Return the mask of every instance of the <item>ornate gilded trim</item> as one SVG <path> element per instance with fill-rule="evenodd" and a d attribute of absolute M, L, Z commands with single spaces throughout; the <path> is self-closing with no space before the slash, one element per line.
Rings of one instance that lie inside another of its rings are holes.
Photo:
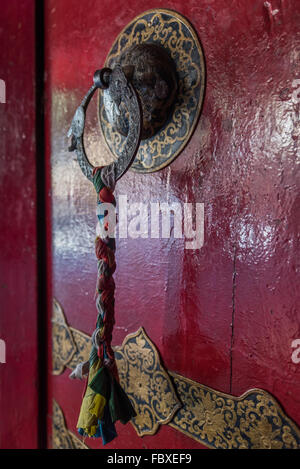
<path fill-rule="evenodd" d="M 62 410 L 56 401 L 53 399 L 52 429 L 52 449 L 89 449 L 75 434 L 66 428 L 64 416 Z"/>
<path fill-rule="evenodd" d="M 167 424 L 202 444 L 211 448 L 300 448 L 300 430 L 285 413 L 274 397 L 264 390 L 258 389 L 249 390 L 239 398 L 214 390 L 171 371 L 166 371 L 161 364 L 157 350 L 142 327 L 136 332 L 126 337 L 121 346 L 115 348 L 116 361 L 122 386 L 128 395 L 138 415 L 132 423 L 139 436 L 153 435 L 161 424 Z M 90 336 L 68 326 L 62 319 L 62 310 L 56 301 L 54 310 L 60 313 L 53 316 L 53 323 L 58 320 L 61 327 L 53 328 L 57 335 L 53 337 L 54 356 L 59 357 L 62 353 L 63 359 L 56 359 L 53 363 L 57 372 L 67 366 L 72 369 L 80 362 L 88 359 L 90 348 Z M 54 412 L 54 440 L 56 445 L 68 447 L 74 444 L 74 435 L 64 431 L 61 436 L 56 432 L 64 426 L 63 415 L 55 407 Z M 64 363 L 59 368 L 56 363 Z M 69 350 L 73 353 L 65 353 Z"/>
<path fill-rule="evenodd" d="M 136 333 L 128 335 L 124 340 L 122 346 L 115 348 L 115 357 L 119 373 L 120 383 L 134 406 L 137 416 L 131 420 L 131 422 L 139 436 L 150 435 L 155 434 L 160 424 L 166 424 L 170 422 L 177 411 L 181 406 L 168 373 L 163 368 L 156 348 L 146 334 L 142 327 Z"/>
<path fill-rule="evenodd" d="M 175 387 L 183 406 L 177 413 L 170 424 L 173 428 L 180 431 L 186 435 L 211 448 L 222 449 L 300 449 L 300 431 L 296 426 L 285 414 L 275 399 L 266 391 L 259 389 L 249 390 L 240 397 L 236 397 L 214 390 L 175 373 L 169 372 L 174 381 Z"/>
<path fill-rule="evenodd" d="M 70 331 L 73 337 L 73 339 L 76 345 L 76 351 L 67 366 L 72 369 L 74 369 L 79 363 L 87 361 L 89 358 L 91 342 L 91 337 L 86 334 L 71 327 L 70 326 Z"/>
<path fill-rule="evenodd" d="M 159 426 L 170 422 L 181 404 L 178 399 L 171 380 L 167 372 L 162 365 L 156 348 L 145 333 L 144 329 L 140 328 L 136 333 L 128 335 L 121 346 L 115 348 L 115 357 L 121 385 L 125 390 L 135 409 L 137 416 L 131 422 L 139 436 L 152 435 L 158 430 Z M 63 327 L 52 329 L 57 334 L 53 336 L 53 348 L 55 357 L 60 357 L 60 352 L 65 355 L 65 350 L 69 350 L 72 342 L 75 348 L 68 362 L 64 361 L 64 365 L 72 369 L 79 363 L 88 359 L 90 351 L 90 336 L 68 326 L 64 318 Z M 52 363 L 57 366 L 58 359 Z M 55 307 L 60 306 L 56 300 Z M 63 314 L 61 306 L 59 314 Z M 66 343 L 72 338 L 71 344 Z M 52 321 L 55 322 L 55 316 Z"/>
<path fill-rule="evenodd" d="M 52 350 L 53 374 L 58 375 L 64 371 L 65 367 L 70 361 L 76 352 L 76 346 L 71 332 L 67 324 L 62 307 L 57 300 L 53 298 L 52 330 L 53 345 Z"/>
<path fill-rule="evenodd" d="M 75 368 L 78 363 L 88 360 L 90 351 L 91 338 L 86 334 L 73 328 L 68 326 L 62 307 L 56 299 L 53 299 L 52 330 L 52 358 L 53 374 L 58 375 L 62 373 L 66 366 L 71 369 Z"/>
<path fill-rule="evenodd" d="M 146 43 L 156 44 L 162 46 L 173 60 L 176 66 L 178 82 L 178 89 L 177 98 L 173 110 L 165 126 L 152 137 L 141 141 L 136 158 L 130 169 L 138 172 L 147 173 L 159 170 L 172 162 L 184 148 L 189 140 L 196 126 L 201 110 L 204 97 L 205 77 L 205 67 L 203 51 L 194 28 L 184 17 L 177 12 L 165 9 L 154 9 L 142 13 L 133 20 L 124 28 L 115 41 L 107 57 L 105 66 L 112 68 L 117 62 L 119 55 L 134 45 Z M 101 128 L 106 142 L 113 155 L 120 156 L 126 138 L 113 129 L 107 118 L 103 103 L 103 96 L 99 93 L 99 116 Z"/>

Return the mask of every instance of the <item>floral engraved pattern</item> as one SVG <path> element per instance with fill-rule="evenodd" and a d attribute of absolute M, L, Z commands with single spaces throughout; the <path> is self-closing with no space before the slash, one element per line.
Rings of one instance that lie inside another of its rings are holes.
<path fill-rule="evenodd" d="M 153 435 L 157 430 L 160 424 L 165 424 L 169 422 L 181 405 L 174 390 L 172 383 L 168 374 L 161 365 L 157 350 L 147 336 L 142 327 L 135 333 L 126 337 L 121 347 L 115 348 L 115 356 L 120 379 L 120 383 L 126 392 L 134 407 L 137 415 L 131 422 L 140 436 L 147 435 Z"/>
<path fill-rule="evenodd" d="M 69 328 L 65 319 L 64 313 L 62 308 L 57 300 L 53 299 L 52 329 L 52 354 L 53 370 L 53 374 L 58 375 L 63 372 L 65 367 L 70 361 L 74 355 L 76 351 L 76 346 Z"/>
<path fill-rule="evenodd" d="M 176 389 L 184 406 L 179 410 L 170 424 L 174 428 L 197 440 L 208 447 L 224 449 L 279 449 L 288 448 L 293 449 L 300 448 L 300 432 L 296 426 L 284 413 L 274 398 L 265 391 L 257 389 L 251 390 L 238 398 L 218 392 L 174 373 L 170 373 L 173 378 Z"/>
<path fill-rule="evenodd" d="M 120 55 L 133 45 L 144 43 L 154 43 L 165 48 L 174 62 L 176 66 L 179 87 L 176 101 L 173 112 L 165 126 L 152 137 L 141 142 L 137 155 L 131 169 L 140 172 L 151 172 L 159 170 L 169 164 L 182 150 L 187 143 L 196 125 L 201 109 L 204 93 L 205 69 L 203 54 L 201 46 L 194 30 L 187 20 L 176 12 L 160 9 L 148 11 L 134 19 L 121 33 L 113 45 L 106 62 L 106 66 L 113 67 Z M 113 129 L 107 118 L 104 108 L 102 95 L 99 94 L 99 112 L 102 131 L 106 141 L 111 151 L 115 156 L 119 156 L 123 149 L 125 138 Z"/>
<path fill-rule="evenodd" d="M 211 448 L 238 449 L 269 449 L 300 448 L 300 430 L 285 414 L 274 398 L 265 391 L 258 389 L 251 390 L 240 397 L 236 397 L 222 393 L 170 371 L 168 372 L 162 367 L 157 350 L 141 327 L 136 333 L 128 335 L 121 346 L 115 348 L 115 356 L 121 384 L 131 401 L 137 414 L 132 423 L 139 436 L 155 434 L 160 424 L 168 424 L 177 430 Z M 80 362 L 88 359 L 90 348 L 90 336 L 68 326 L 63 316 L 62 308 L 55 308 L 57 315 L 52 318 L 60 327 L 52 330 L 57 333 L 53 338 L 56 359 L 53 364 L 58 374 L 63 372 L 65 365 L 72 369 Z M 86 447 L 72 432 L 66 430 L 62 412 L 54 401 L 53 414 L 53 444 L 57 447 L 63 448 Z"/>

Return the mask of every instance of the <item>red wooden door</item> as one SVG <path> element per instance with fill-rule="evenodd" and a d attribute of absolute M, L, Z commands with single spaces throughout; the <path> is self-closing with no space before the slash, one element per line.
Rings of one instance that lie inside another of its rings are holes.
<path fill-rule="evenodd" d="M 123 27 L 141 12 L 156 7 L 175 9 L 191 21 L 200 38 L 206 59 L 207 81 L 203 111 L 196 129 L 186 149 L 169 167 L 152 174 L 127 173 L 118 184 L 116 194 L 127 194 L 129 202 L 160 201 L 204 202 L 204 246 L 199 250 L 186 250 L 179 239 L 117 239 L 116 304 L 116 322 L 113 339 L 114 345 L 120 345 L 125 337 L 142 326 L 159 351 L 166 369 L 222 392 L 238 396 L 252 388 L 261 388 L 273 394 L 291 418 L 299 424 L 300 366 L 292 358 L 292 342 L 300 337 L 299 318 L 297 311 L 297 224 L 299 217 L 296 164 L 299 132 L 297 125 L 299 109 L 299 42 L 296 35 L 300 19 L 300 4 L 291 0 L 253 1 L 194 0 L 150 1 L 127 0 L 126 7 L 119 0 L 109 1 L 45 0 L 47 120 L 49 155 L 51 159 L 52 233 L 52 294 L 62 307 L 69 327 L 90 335 L 94 328 L 96 313 L 93 299 L 96 271 L 93 243 L 95 232 L 95 196 L 93 188 L 83 176 L 73 154 L 68 153 L 67 133 L 74 111 L 90 84 L 94 70 L 102 67 L 112 43 Z M 140 438 L 133 427 L 117 425 L 118 437 L 107 448 L 202 448 L 200 442 L 164 424 L 155 435 Z M 66 428 L 74 433 L 84 384 L 68 380 L 68 369 L 53 377 L 49 368 L 49 409 L 54 398 L 63 412 Z M 86 136 L 87 151 L 97 160 L 103 151 L 95 104 L 91 111 Z M 98 441 L 90 440 L 85 443 L 93 449 L 102 445 Z"/>
<path fill-rule="evenodd" d="M 43 218 L 43 195 L 45 188 L 43 184 L 43 149 L 40 145 L 41 140 L 37 131 L 41 129 L 36 117 L 40 120 L 42 83 L 37 79 L 36 52 L 36 38 L 35 19 L 38 14 L 34 0 L 18 1 L 14 0 L 10 2 L 1 1 L 0 30 L 1 53 L 0 68 L 1 89 L 0 104 L 0 137 L 1 141 L 0 160 L 1 199 L 0 250 L 0 337 L 1 341 L 0 364 L 0 448 L 35 448 L 41 444 L 44 435 L 42 422 L 45 418 L 45 396 L 39 376 L 44 358 L 43 347 L 39 350 L 38 331 L 43 329 L 42 323 L 46 320 L 44 307 L 42 316 L 38 315 L 44 281 L 42 277 L 38 258 L 43 249 L 40 226 L 37 220 Z M 39 172 L 39 183 L 36 177 Z"/>
<path fill-rule="evenodd" d="M 74 111 L 90 83 L 93 71 L 102 66 L 113 41 L 122 28 L 138 14 L 155 6 L 174 9 L 186 16 L 193 23 L 203 45 L 207 69 L 206 96 L 200 121 L 188 146 L 172 165 L 154 174 L 143 175 L 130 172 L 119 183 L 116 194 L 127 194 L 130 202 L 149 200 L 203 202 L 205 210 L 205 241 L 202 250 L 185 250 L 181 239 L 119 239 L 117 249 L 115 346 L 142 325 L 159 351 L 166 369 L 216 390 L 237 396 L 256 386 L 273 394 L 291 418 L 299 424 L 299 321 L 297 289 L 298 181 L 297 171 L 299 95 L 299 42 L 296 34 L 299 21 L 299 7 L 293 0 L 265 2 L 258 0 L 253 2 L 195 1 L 145 2 L 128 1 L 125 10 L 120 2 L 45 1 L 46 149 L 42 147 L 42 124 L 40 120 L 42 64 L 38 62 L 42 20 L 38 2 L 17 0 L 1 4 L 1 37 L 3 48 L 0 79 L 6 84 L 6 103 L 0 95 L 2 210 L 1 234 L 0 401 L 0 448 L 29 448 L 42 446 L 45 416 L 44 359 L 45 292 L 52 310 L 52 295 L 60 302 L 71 331 L 91 333 L 95 325 L 94 290 L 96 267 L 93 249 L 95 196 L 93 190 L 83 177 L 73 155 L 68 153 L 66 134 Z M 77 443 L 73 438 L 81 399 L 83 383 L 69 381 L 67 368 L 56 376 L 52 376 L 52 361 L 49 353 L 48 374 L 49 415 L 54 398 L 66 418 L 64 423 L 56 406 L 54 420 L 72 433 L 61 432 L 62 440 L 54 443 L 65 447 Z M 156 435 L 140 438 L 132 426 L 118 426 L 119 436 L 107 448 L 201 448 L 199 441 L 189 437 L 171 423 L 161 426 Z M 104 153 L 94 105 L 86 135 L 88 152 L 97 160 Z M 44 198 L 46 194 L 48 243 L 44 253 Z M 44 256 L 48 259 L 47 293 L 43 288 L 45 284 Z M 47 175 L 44 183 L 42 154 L 44 150 Z M 49 416 L 48 429 L 50 448 L 52 420 Z M 99 447 L 99 441 L 88 441 L 89 447 Z M 3 340 L 6 345 L 5 364 L 3 358 Z M 49 352 L 52 339 L 49 332 Z"/>

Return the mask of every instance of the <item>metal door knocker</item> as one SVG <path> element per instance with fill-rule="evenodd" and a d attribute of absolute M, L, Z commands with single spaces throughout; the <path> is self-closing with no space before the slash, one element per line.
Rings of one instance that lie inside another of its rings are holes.
<path fill-rule="evenodd" d="M 136 92 L 132 85 L 128 82 L 124 73 L 118 64 L 113 71 L 108 68 L 104 68 L 95 72 L 94 77 L 94 83 L 75 112 L 68 134 L 72 139 L 69 151 L 76 151 L 78 162 L 83 173 L 91 182 L 93 179 L 93 172 L 95 169 L 89 161 L 86 154 L 84 146 L 83 137 L 85 125 L 85 118 L 87 107 L 96 89 L 108 89 L 110 106 L 119 116 L 121 109 L 125 110 L 128 117 L 128 123 L 125 144 L 121 155 L 117 162 L 114 162 L 103 169 L 102 175 L 105 179 L 110 176 L 114 182 L 122 176 L 129 167 L 133 160 L 137 151 L 140 139 L 141 129 L 141 114 L 139 101 Z"/>
<path fill-rule="evenodd" d="M 95 72 L 93 84 L 75 112 L 68 135 L 71 139 L 70 151 L 75 151 L 82 173 L 95 185 L 98 208 L 103 208 L 105 204 L 116 204 L 113 194 L 116 182 L 130 167 L 139 172 L 151 172 L 162 168 L 171 162 L 183 149 L 195 128 L 203 100 L 205 71 L 202 50 L 196 34 L 187 20 L 177 13 L 167 10 L 150 10 L 137 17 L 120 33 L 109 54 L 104 68 Z M 101 436 L 104 444 L 116 437 L 115 423 L 118 419 L 124 424 L 136 414 L 129 399 L 120 386 L 111 343 L 114 320 L 114 296 L 115 284 L 112 276 L 115 270 L 115 240 L 111 235 L 104 210 L 97 210 L 101 235 L 95 239 L 95 249 L 98 265 L 96 292 L 96 306 L 98 314 L 95 331 L 92 335 L 92 345 L 89 361 L 79 364 L 71 374 L 71 378 L 81 378 L 87 374 L 87 386 L 83 400 L 77 425 L 79 433 L 85 436 Z M 83 139 L 86 111 L 89 103 L 97 89 L 101 90 L 98 103 L 100 123 L 107 144 L 118 160 L 102 168 L 92 166 L 86 154 Z"/>

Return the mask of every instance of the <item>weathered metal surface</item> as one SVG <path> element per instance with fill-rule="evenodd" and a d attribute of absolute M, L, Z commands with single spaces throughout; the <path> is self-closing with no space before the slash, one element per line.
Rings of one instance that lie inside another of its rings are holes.
<path fill-rule="evenodd" d="M 143 139 L 152 137 L 160 128 L 164 126 L 169 116 L 175 101 L 177 90 L 176 66 L 163 47 L 152 44 L 141 44 L 134 46 L 127 50 L 117 58 L 116 63 L 120 64 L 126 76 L 138 94 L 141 104 L 143 121 L 141 137 Z M 123 136 L 127 136 L 128 132 L 128 117 L 126 108 L 123 106 L 119 113 L 114 113 L 112 120 L 110 117 L 111 98 L 109 92 L 103 94 L 103 104 L 105 109 L 105 113 L 114 131 L 120 132 Z"/>
<path fill-rule="evenodd" d="M 198 119 L 204 97 L 205 69 L 203 53 L 195 31 L 189 22 L 179 14 L 173 11 L 161 9 L 146 11 L 130 22 L 117 37 L 108 55 L 106 62 L 109 67 L 113 67 L 116 62 L 128 67 L 128 73 L 133 65 L 137 69 L 133 71 L 132 80 L 141 98 L 143 110 L 143 124 L 142 141 L 131 169 L 140 172 L 151 172 L 159 170 L 169 164 L 182 151 L 192 134 Z M 107 117 L 104 92 L 103 99 L 100 97 L 99 109 L 101 126 L 106 142 L 114 155 L 119 155 L 124 145 L 124 139 L 120 138 L 119 131 L 111 125 Z M 176 73 L 176 78 L 173 70 L 174 66 Z M 163 48 L 164 53 L 158 51 Z"/>
<path fill-rule="evenodd" d="M 69 151 L 75 151 L 76 153 L 79 165 L 84 175 L 91 181 L 93 180 L 93 166 L 88 159 L 85 149 L 83 140 L 87 107 L 96 89 L 104 88 L 109 98 L 110 113 L 119 115 L 123 110 L 128 116 L 128 129 L 123 149 L 116 162 L 112 163 L 105 168 L 106 174 L 113 173 L 114 175 L 113 180 L 115 181 L 121 177 L 129 168 L 136 154 L 140 140 L 142 114 L 141 116 L 140 105 L 134 87 L 128 81 L 119 64 L 112 70 L 105 68 L 96 72 L 94 76 L 94 84 L 85 96 L 75 113 L 67 136 L 72 138 Z M 105 71 L 107 75 L 107 83 L 104 84 L 101 78 Z"/>

